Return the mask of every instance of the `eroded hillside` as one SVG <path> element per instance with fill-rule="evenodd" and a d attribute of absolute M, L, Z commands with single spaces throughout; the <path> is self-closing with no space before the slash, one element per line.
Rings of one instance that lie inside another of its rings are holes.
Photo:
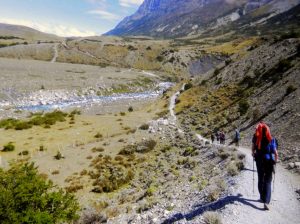
<path fill-rule="evenodd" d="M 284 162 L 294 162 L 299 161 L 299 129 L 300 125 L 299 112 L 300 108 L 299 99 L 300 94 L 299 89 L 300 84 L 299 79 L 299 39 L 295 39 L 275 40 L 273 39 L 264 41 L 257 45 L 247 48 L 247 52 L 242 54 L 234 54 L 228 59 L 217 67 L 214 71 L 198 76 L 193 83 L 193 87 L 181 95 L 176 108 L 177 114 L 181 117 L 181 121 L 185 127 L 200 133 L 208 137 L 213 132 L 220 130 L 224 130 L 227 134 L 228 141 L 231 142 L 233 138 L 233 131 L 237 128 L 242 131 L 243 141 L 244 145 L 251 145 L 251 138 L 255 126 L 258 121 L 262 119 L 269 124 L 274 135 L 279 141 L 279 146 L 281 158 Z"/>

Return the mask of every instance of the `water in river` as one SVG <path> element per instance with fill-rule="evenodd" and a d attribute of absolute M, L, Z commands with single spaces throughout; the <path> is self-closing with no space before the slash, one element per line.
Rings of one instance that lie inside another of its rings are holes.
<path fill-rule="evenodd" d="M 73 107 L 82 107 L 82 108 L 91 106 L 96 105 L 111 105 L 116 103 L 129 102 L 142 102 L 156 98 L 173 85 L 172 83 L 168 82 L 163 82 L 158 84 L 158 86 L 154 90 L 142 92 L 128 93 L 114 94 L 107 96 L 103 96 L 91 95 L 83 96 L 73 95 L 69 97 L 59 98 L 55 99 L 48 99 L 44 97 L 43 100 L 30 100 L 30 97 L 21 100 L 17 100 L 14 102 L 6 102 L 2 103 L 2 105 L 8 106 L 8 105 L 12 107 L 17 110 L 26 111 L 44 111 L 58 109 L 65 109 Z M 1 104 L 0 105 L 1 110 Z"/>

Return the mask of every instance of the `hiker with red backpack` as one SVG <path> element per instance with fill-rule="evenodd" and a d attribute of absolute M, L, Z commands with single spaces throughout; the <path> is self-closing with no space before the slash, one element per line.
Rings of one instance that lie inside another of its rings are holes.
<path fill-rule="evenodd" d="M 258 190 L 260 195 L 260 199 L 264 204 L 264 209 L 269 211 L 269 206 L 271 199 L 271 193 L 272 173 L 275 172 L 275 165 L 278 159 L 276 139 L 272 138 L 270 130 L 268 126 L 261 120 L 256 127 L 255 133 L 252 140 L 253 145 L 252 148 L 252 154 L 256 163 L 257 170 L 258 176 Z"/>

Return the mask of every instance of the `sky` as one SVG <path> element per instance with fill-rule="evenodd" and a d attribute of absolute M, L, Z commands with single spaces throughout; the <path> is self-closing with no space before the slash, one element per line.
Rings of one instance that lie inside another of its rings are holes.
<path fill-rule="evenodd" d="M 28 26 L 43 32 L 55 34 L 59 36 L 87 36 L 100 35 L 115 27 L 123 18 L 134 13 L 142 3 L 144 0 L 0 0 L 0 23 L 4 23 Z"/>

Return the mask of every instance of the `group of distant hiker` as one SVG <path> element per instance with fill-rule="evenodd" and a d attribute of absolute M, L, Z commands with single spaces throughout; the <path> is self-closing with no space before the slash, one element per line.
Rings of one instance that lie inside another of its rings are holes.
<path fill-rule="evenodd" d="M 262 121 L 260 121 L 256 127 L 255 132 L 252 139 L 252 145 L 253 167 L 253 173 L 254 171 L 254 162 L 256 163 L 256 167 L 258 176 L 258 189 L 260 196 L 260 200 L 264 205 L 265 211 L 270 209 L 269 205 L 271 200 L 271 187 L 273 172 L 275 176 L 275 167 L 278 160 L 278 154 L 277 150 L 278 148 L 278 144 L 277 139 L 273 138 L 271 134 L 270 129 L 267 124 Z M 211 134 L 211 142 L 214 144 L 215 140 L 220 144 L 225 145 L 225 133 L 221 130 Z M 233 141 L 238 148 L 241 137 L 238 129 L 236 129 L 234 134 Z M 254 183 L 254 175 L 253 177 L 253 185 Z"/>
<path fill-rule="evenodd" d="M 216 138 L 217 143 L 221 144 L 225 144 L 225 141 L 226 139 L 224 131 L 218 131 L 216 132 L 211 134 L 211 141 L 213 144 Z"/>
<path fill-rule="evenodd" d="M 219 131 L 214 132 L 216 133 L 211 133 L 211 142 L 214 143 L 216 139 L 216 142 L 220 144 L 225 145 L 225 142 L 226 138 L 225 134 L 223 130 Z M 240 136 L 239 130 L 237 128 L 235 131 L 234 142 L 237 145 L 235 146 L 239 146 Z"/>

